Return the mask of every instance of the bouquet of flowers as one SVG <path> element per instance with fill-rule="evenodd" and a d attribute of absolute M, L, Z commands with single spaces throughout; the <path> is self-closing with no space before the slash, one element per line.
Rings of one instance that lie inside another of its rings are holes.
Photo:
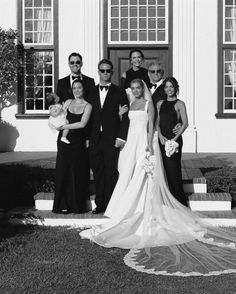
<path fill-rule="evenodd" d="M 165 143 L 165 149 L 166 155 L 167 157 L 171 157 L 173 154 L 178 152 L 178 150 L 179 144 L 175 141 L 171 140 L 167 140 Z"/>
<path fill-rule="evenodd" d="M 142 167 L 149 176 L 153 176 L 155 168 L 155 157 L 153 154 L 151 157 L 149 153 L 147 153 L 147 154 L 143 160 L 142 163 Z"/>

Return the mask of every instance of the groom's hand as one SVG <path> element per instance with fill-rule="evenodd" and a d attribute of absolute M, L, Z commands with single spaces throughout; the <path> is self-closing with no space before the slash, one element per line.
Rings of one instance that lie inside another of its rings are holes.
<path fill-rule="evenodd" d="M 115 145 L 116 148 L 121 148 L 122 149 L 124 147 L 125 143 L 124 141 L 117 139 L 116 138 Z"/>

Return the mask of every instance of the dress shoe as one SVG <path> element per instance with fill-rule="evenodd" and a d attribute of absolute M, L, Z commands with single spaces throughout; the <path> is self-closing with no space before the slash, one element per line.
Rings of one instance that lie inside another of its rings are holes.
<path fill-rule="evenodd" d="M 92 214 L 95 214 L 104 213 L 105 209 L 97 207 L 97 209 L 96 207 L 93 211 L 92 209 Z"/>

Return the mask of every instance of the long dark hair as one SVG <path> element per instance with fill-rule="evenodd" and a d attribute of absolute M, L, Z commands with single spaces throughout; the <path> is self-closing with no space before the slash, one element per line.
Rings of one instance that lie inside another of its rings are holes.
<path fill-rule="evenodd" d="M 87 96 L 86 95 L 86 92 L 83 81 L 82 81 L 79 79 L 75 79 L 74 81 L 73 79 L 72 86 L 72 92 L 73 90 L 73 85 L 76 83 L 80 83 L 82 85 L 83 89 L 83 97 Z"/>
<path fill-rule="evenodd" d="M 165 87 L 167 82 L 170 82 L 173 86 L 175 90 L 175 92 L 176 96 L 179 92 L 179 85 L 177 80 L 173 77 L 167 77 L 163 82 L 164 87 Z"/>
<path fill-rule="evenodd" d="M 132 49 L 129 53 L 129 58 L 131 61 L 132 55 L 135 51 L 136 52 L 140 53 L 140 54 L 142 58 L 143 59 L 144 59 L 144 55 L 142 51 L 139 49 L 136 48 Z"/>

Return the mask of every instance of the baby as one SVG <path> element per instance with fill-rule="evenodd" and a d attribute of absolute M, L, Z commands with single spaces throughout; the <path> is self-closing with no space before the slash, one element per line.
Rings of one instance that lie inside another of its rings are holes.
<path fill-rule="evenodd" d="M 63 110 L 63 105 L 59 102 L 60 100 L 59 96 L 58 96 L 54 93 L 48 93 L 46 99 L 49 106 L 49 110 L 50 116 L 48 122 L 49 126 L 53 129 L 57 129 L 64 125 L 68 123 L 67 119 L 66 118 L 66 113 L 64 109 Z M 62 133 L 61 141 L 67 144 L 70 144 L 69 139 L 68 141 L 67 136 L 69 131 L 68 129 L 64 129 Z"/>

